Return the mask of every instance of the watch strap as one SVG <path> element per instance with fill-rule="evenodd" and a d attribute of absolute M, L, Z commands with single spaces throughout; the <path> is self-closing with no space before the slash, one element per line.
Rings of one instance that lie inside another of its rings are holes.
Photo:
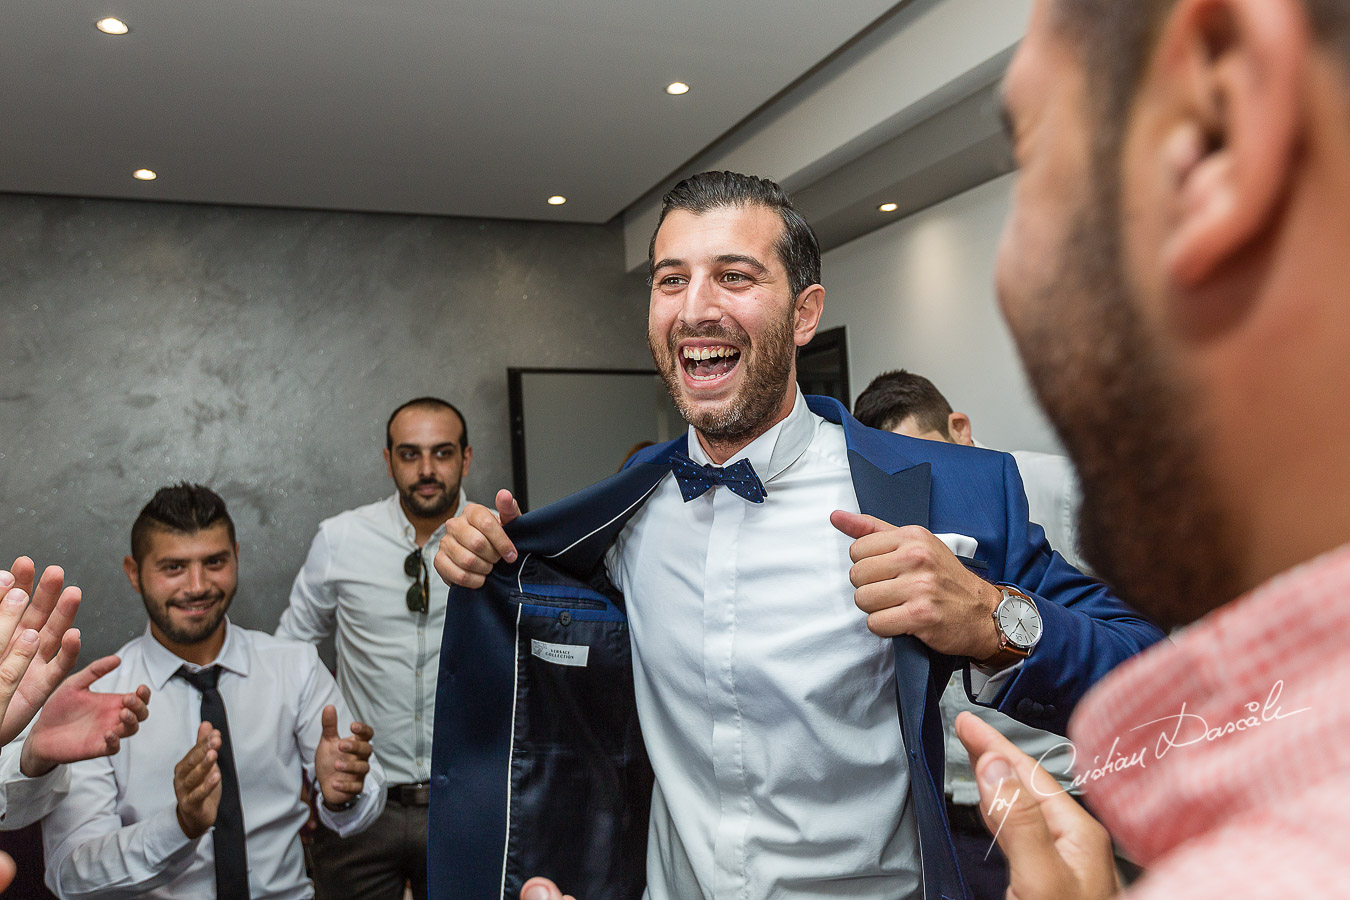
<path fill-rule="evenodd" d="M 999 643 L 999 649 L 987 659 L 976 661 L 979 666 L 998 669 L 1005 668 L 1029 657 L 1032 648 L 1024 650 L 1011 642 L 999 622 L 999 608 L 1010 595 L 1019 597 L 1029 603 L 1035 608 L 1034 600 L 1022 591 L 1009 585 L 998 585 L 1002 598 L 992 613 L 991 617 Z"/>

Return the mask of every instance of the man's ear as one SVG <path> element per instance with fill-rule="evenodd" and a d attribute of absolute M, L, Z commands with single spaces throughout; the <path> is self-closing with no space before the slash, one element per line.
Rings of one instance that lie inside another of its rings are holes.
<path fill-rule="evenodd" d="M 139 574 L 139 565 L 132 556 L 126 555 L 123 561 L 123 569 L 125 574 L 134 590 L 140 593 Z"/>
<path fill-rule="evenodd" d="M 1180 0 L 1162 30 L 1145 94 L 1177 107 L 1178 113 L 1166 129 L 1157 151 L 1166 177 L 1172 179 L 1173 208 L 1163 246 L 1163 260 L 1172 283 L 1193 290 L 1231 261 L 1269 228 L 1290 185 L 1304 116 L 1301 94 L 1311 42 L 1302 0 Z"/>
<path fill-rule="evenodd" d="M 818 328 L 823 311 L 824 289 L 820 284 L 814 284 L 802 291 L 795 302 L 794 327 L 794 339 L 796 346 L 801 347 L 809 343 Z"/>
<path fill-rule="evenodd" d="M 387 472 L 392 480 L 393 477 L 392 466 L 392 458 L 390 450 L 387 448 L 382 451 L 384 460 L 386 464 Z"/>
<path fill-rule="evenodd" d="M 952 412 L 948 418 L 948 433 L 952 442 L 968 446 L 973 446 L 973 437 L 971 421 L 966 414 L 959 412 Z"/>
<path fill-rule="evenodd" d="M 470 468 L 473 455 L 473 449 L 470 445 L 463 448 L 462 454 L 463 460 L 461 472 L 461 479 L 469 473 Z"/>

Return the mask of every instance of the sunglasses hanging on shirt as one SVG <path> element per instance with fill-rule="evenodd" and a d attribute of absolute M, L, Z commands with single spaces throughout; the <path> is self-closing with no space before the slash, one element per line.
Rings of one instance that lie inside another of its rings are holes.
<path fill-rule="evenodd" d="M 422 614 L 427 613 L 429 609 L 429 595 L 430 589 L 429 574 L 420 548 L 412 551 L 404 561 L 404 568 L 405 574 L 414 579 L 406 594 L 407 607 L 410 612 Z"/>

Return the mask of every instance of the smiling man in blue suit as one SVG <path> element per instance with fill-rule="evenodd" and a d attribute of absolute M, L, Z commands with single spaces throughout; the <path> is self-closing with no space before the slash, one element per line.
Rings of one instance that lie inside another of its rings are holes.
<path fill-rule="evenodd" d="M 431 896 L 469 900 L 516 897 L 530 875 L 544 875 L 584 900 L 806 898 L 963 898 L 966 894 L 947 829 L 942 792 L 943 737 L 937 702 L 952 670 L 964 669 L 973 698 L 1040 727 L 1062 730 L 1078 698 L 1112 667 L 1163 637 L 1161 632 L 1050 550 L 1039 527 L 1031 524 L 1017 466 L 1007 454 L 911 439 L 862 427 L 833 399 L 803 397 L 795 386 L 795 355 L 817 329 L 824 299 L 816 237 L 778 185 L 763 179 L 723 172 L 693 176 L 667 194 L 651 250 L 650 350 L 691 431 L 681 439 L 643 451 L 620 474 L 523 518 L 508 491 L 497 496 L 498 515 L 477 505 L 449 523 L 435 566 L 452 585 L 437 699 L 429 857 Z"/>

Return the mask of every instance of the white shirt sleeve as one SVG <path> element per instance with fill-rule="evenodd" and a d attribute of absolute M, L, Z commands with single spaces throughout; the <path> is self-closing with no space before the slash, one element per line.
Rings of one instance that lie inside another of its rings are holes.
<path fill-rule="evenodd" d="M 27 826 L 43 818 L 58 804 L 67 793 L 69 785 L 69 774 L 66 766 L 58 765 L 51 772 L 36 778 L 29 778 L 21 773 L 20 767 L 22 747 L 32 727 L 31 722 L 18 736 L 0 751 L 0 830 L 16 830 Z"/>
<path fill-rule="evenodd" d="M 43 835 L 47 863 L 46 884 L 63 900 L 92 897 L 108 900 L 136 897 L 179 876 L 191 864 L 200 838 L 188 839 L 178 823 L 175 806 L 170 805 L 134 824 L 124 825 L 117 811 L 117 788 L 112 767 L 107 757 L 70 764 L 70 789 L 66 800 L 44 820 Z M 163 776 L 172 780 L 173 774 L 170 769 Z"/>
<path fill-rule="evenodd" d="M 968 664 L 970 691 L 973 700 L 985 706 L 991 706 L 1004 686 L 1019 672 L 1024 662 L 1020 660 L 1002 669 L 987 668 L 979 665 L 972 660 Z"/>
<path fill-rule="evenodd" d="M 326 705 L 336 706 L 339 733 L 347 736 L 354 717 L 331 675 L 321 663 L 316 653 L 311 649 L 310 673 L 299 701 L 295 737 L 300 748 L 306 774 L 312 783 L 315 779 L 315 753 L 322 734 L 322 711 Z M 326 826 L 345 838 L 368 828 L 382 812 L 386 802 L 386 776 L 376 756 L 373 752 L 369 760 L 370 769 L 365 778 L 363 789 L 351 808 L 340 811 L 329 810 L 319 798 L 316 807 L 319 819 Z M 377 747 L 379 737 L 377 733 L 372 742 Z"/>
<path fill-rule="evenodd" d="M 305 563 L 293 582 L 288 608 L 283 612 L 275 636 L 315 643 L 332 635 L 336 626 L 337 592 L 332 582 L 328 580 L 333 554 L 333 548 L 326 528 L 321 526 L 313 541 Z"/>

